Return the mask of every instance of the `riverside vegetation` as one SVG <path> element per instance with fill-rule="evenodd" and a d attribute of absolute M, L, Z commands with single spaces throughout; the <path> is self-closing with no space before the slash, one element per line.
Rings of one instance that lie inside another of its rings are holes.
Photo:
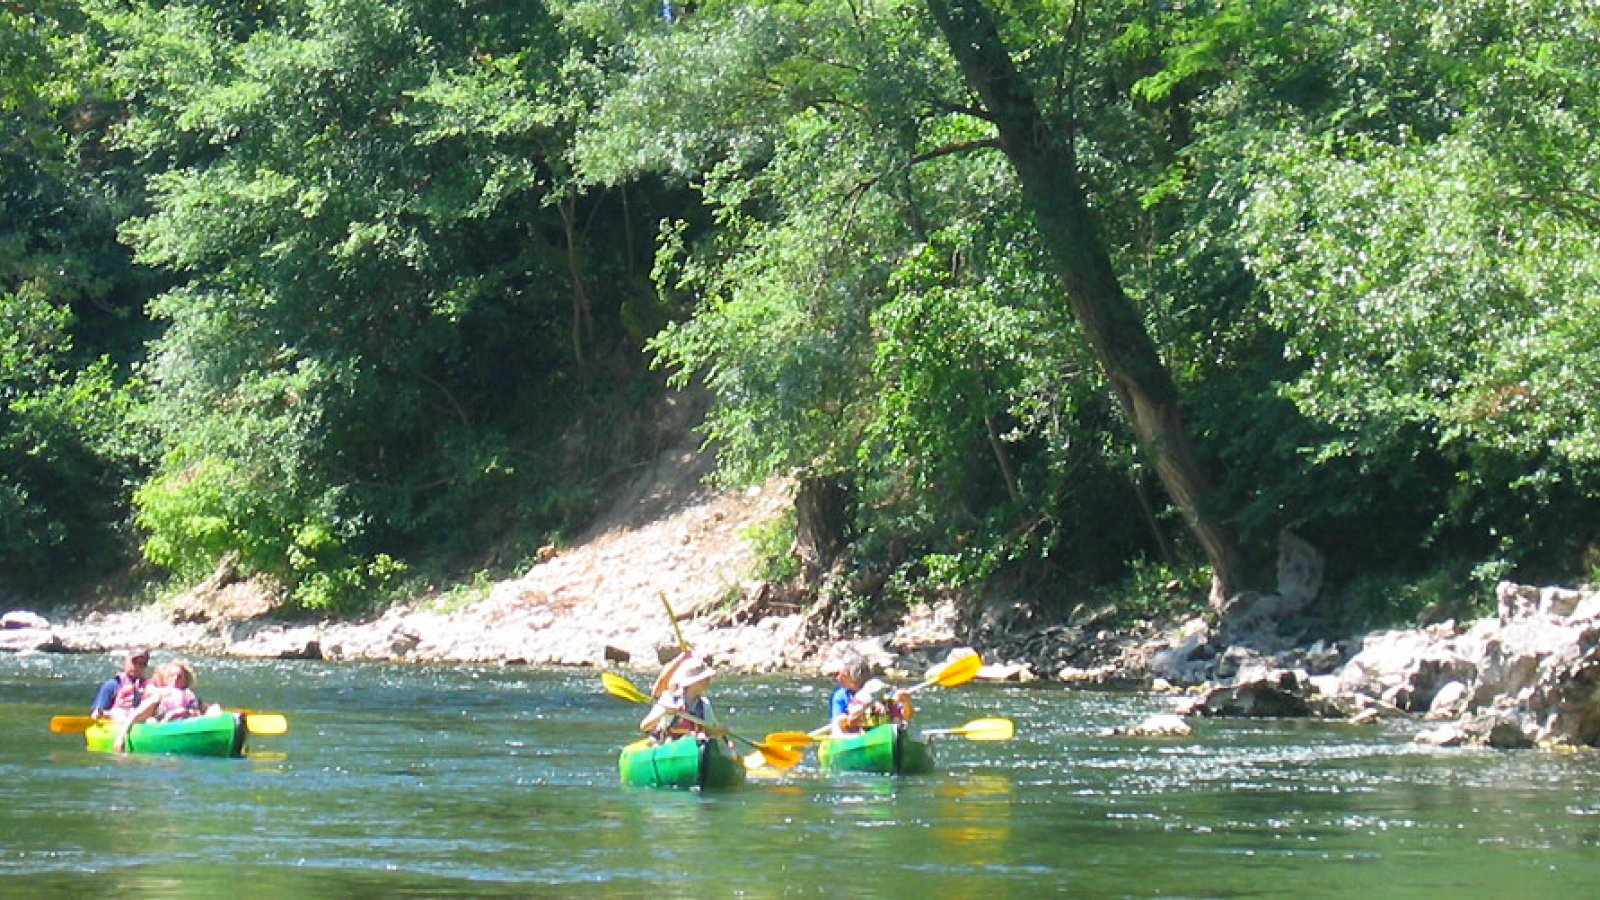
<path fill-rule="evenodd" d="M 1219 630 L 1279 592 L 1273 571 L 1286 541 L 1315 549 L 1317 602 L 1261 610 L 1311 647 L 1384 625 L 1466 621 L 1492 612 L 1498 583 L 1582 584 L 1600 567 L 1600 305 L 1600 16 L 1590 3 L 1221 0 L 1190 4 L 996 4 L 980 1 L 665 4 L 616 0 L 459 4 L 422 0 L 249 4 L 49 0 L 0 7 L 0 607 L 85 609 L 109 599 L 171 594 L 220 572 L 274 614 L 380 618 L 389 605 L 453 592 L 478 616 L 522 614 L 506 588 L 578 542 L 646 466 L 680 466 L 733 489 L 783 479 L 787 512 L 766 519 L 764 589 L 721 588 L 733 620 L 798 620 L 833 639 L 964 617 L 1049 647 L 1115 657 L 1118 637 L 1202 619 Z M 610 608 L 574 588 L 545 612 L 564 621 Z M 686 426 L 697 426 L 714 454 L 668 456 Z"/>

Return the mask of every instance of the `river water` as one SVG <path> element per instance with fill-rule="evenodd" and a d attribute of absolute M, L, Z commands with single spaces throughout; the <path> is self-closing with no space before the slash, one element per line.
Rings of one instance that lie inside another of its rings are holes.
<path fill-rule="evenodd" d="M 624 788 L 615 761 L 643 709 L 605 694 L 595 671 L 198 659 L 198 691 L 210 701 L 288 715 L 288 734 L 252 737 L 244 760 L 181 759 L 87 753 L 79 736 L 48 732 L 51 715 L 80 714 L 116 662 L 106 657 L 0 656 L 0 897 L 82 896 L 149 897 L 608 897 L 801 896 L 995 898 L 1059 894 L 1090 897 L 1594 897 L 1600 880 L 1600 754 L 1435 749 L 1412 744 L 1415 722 L 1362 728 L 1322 722 L 1202 721 L 1191 739 L 1101 738 L 1100 731 L 1166 709 L 1169 701 L 1150 696 L 972 684 L 923 692 L 917 718 L 925 727 L 954 726 L 979 717 L 1009 716 L 1018 736 L 1005 744 L 941 739 L 937 774 L 907 779 L 820 773 L 811 757 L 794 770 L 721 794 Z M 829 685 L 820 679 L 723 677 L 712 691 L 723 720 L 748 737 L 822 723 Z"/>

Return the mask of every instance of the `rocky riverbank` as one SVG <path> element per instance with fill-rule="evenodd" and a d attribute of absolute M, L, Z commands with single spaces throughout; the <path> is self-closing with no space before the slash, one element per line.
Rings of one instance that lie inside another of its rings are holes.
<path fill-rule="evenodd" d="M 754 558 L 745 535 L 792 504 L 789 487 L 781 481 L 737 493 L 704 488 L 705 455 L 688 442 L 666 452 L 588 533 L 563 551 L 550 547 L 528 571 L 462 600 L 429 596 L 358 620 L 294 621 L 275 617 L 268 593 L 224 564 L 208 582 L 171 601 L 132 610 L 52 613 L 15 609 L 0 616 L 0 652 L 98 653 L 136 644 L 176 653 L 267 658 L 656 668 L 685 641 L 720 666 L 745 671 L 830 669 L 845 652 L 862 653 L 893 676 L 918 676 L 957 647 L 977 647 L 987 663 L 979 677 L 1171 692 L 1174 712 L 1123 732 L 1180 736 L 1195 716 L 1317 716 L 1369 722 L 1389 715 L 1427 721 L 1419 739 L 1441 744 L 1481 743 L 1496 746 L 1600 746 L 1600 592 L 1501 584 L 1495 617 L 1304 644 L 1288 627 L 1315 602 L 1321 587 L 1321 555 L 1289 534 L 1281 538 L 1276 592 L 1239 595 L 1221 616 L 1111 630 L 1109 609 L 1081 611 L 1063 621 L 1037 622 L 1024 604 L 943 602 L 921 606 L 877 635 L 838 637 L 825 604 L 748 579 Z"/>
<path fill-rule="evenodd" d="M 1442 745 L 1481 744 L 1504 748 L 1600 746 L 1600 592 L 1500 584 L 1497 615 L 1469 623 L 1448 622 L 1421 629 L 1381 631 L 1337 643 L 1294 644 L 1261 620 L 1245 635 L 1196 619 L 1167 629 L 1114 633 L 1068 622 L 1012 633 L 983 627 L 982 616 L 953 607 L 921 610 L 890 632 L 852 640 L 814 638 L 805 610 L 774 610 L 745 624 L 729 622 L 726 614 L 689 609 L 681 625 L 685 641 L 729 669 L 818 671 L 848 651 L 861 652 L 902 677 L 919 673 L 960 645 L 976 645 L 988 661 L 980 677 L 1157 690 L 1174 694 L 1173 713 L 1120 729 L 1127 734 L 1182 736 L 1191 717 L 1324 717 L 1363 723 L 1397 715 L 1424 722 L 1417 739 Z M 508 581 L 482 602 L 454 612 L 400 606 L 367 621 L 294 624 L 221 606 L 201 615 L 193 603 L 89 615 L 80 620 L 55 622 L 21 609 L 0 616 L 0 652 L 102 653 L 134 643 L 177 652 L 248 657 L 451 663 L 536 664 L 654 668 L 676 649 L 676 639 L 658 595 L 635 597 L 630 615 L 585 609 Z M 1063 657 L 1092 664 L 1055 666 Z"/>

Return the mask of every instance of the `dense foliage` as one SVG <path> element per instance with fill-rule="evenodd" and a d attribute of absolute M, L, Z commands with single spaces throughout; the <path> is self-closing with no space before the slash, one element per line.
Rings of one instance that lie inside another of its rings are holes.
<path fill-rule="evenodd" d="M 0 590 L 38 590 L 70 560 L 87 576 L 135 553 L 187 580 L 224 560 L 277 579 L 299 606 L 357 604 L 409 569 L 511 549 L 509 561 L 577 525 L 648 417 L 652 365 L 711 394 L 706 430 L 730 484 L 779 474 L 830 487 L 843 565 L 900 600 L 931 588 L 1014 589 L 1039 602 L 1077 602 L 1088 592 L 1197 584 L 1195 569 L 1216 558 L 1196 519 L 1224 522 L 1257 586 L 1268 586 L 1276 534 L 1289 528 L 1321 547 L 1350 608 L 1370 606 L 1384 578 L 1460 589 L 1497 577 L 1582 581 L 1600 561 L 1600 87 L 1600 11 L 1583 1 L 1232 0 L 1154 5 L 915 0 L 659 3 L 649 0 L 288 0 L 276 3 L 56 1 L 0 13 Z M 1136 411 L 1146 407 L 1079 293 L 1094 252 L 1109 260 L 1111 298 L 1135 312 L 1134 336 L 1153 343 L 1182 415 L 1170 421 L 1215 487 L 1191 506 Z M 1001 124 L 1021 120 L 995 98 L 1024 97 L 1039 146 L 1059 152 L 1090 221 L 1062 250 L 1059 211 Z M 1006 60 L 1011 81 L 991 93 L 952 47 L 952 20 L 993 28 L 973 39 Z"/>
<path fill-rule="evenodd" d="M 102 574 L 131 557 L 131 536 L 125 528 L 127 488 L 139 472 L 145 441 L 136 420 L 128 378 L 146 332 L 140 308 L 153 282 L 149 275 L 136 271 L 114 237 L 117 224 L 130 210 L 137 180 L 122 161 L 103 145 L 111 111 L 91 22 L 69 4 L 46 4 L 40 14 L 0 5 L 0 587 L 37 588 L 71 571 Z"/>

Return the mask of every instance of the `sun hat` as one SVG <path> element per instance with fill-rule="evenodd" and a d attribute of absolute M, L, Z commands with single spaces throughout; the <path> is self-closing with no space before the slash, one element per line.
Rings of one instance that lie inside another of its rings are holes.
<path fill-rule="evenodd" d="M 147 661 L 150 659 L 150 652 L 147 648 L 141 647 L 134 647 L 126 650 L 123 654 L 124 660 L 129 660 L 142 657 Z"/>
<path fill-rule="evenodd" d="M 695 683 L 711 679 L 715 674 L 715 670 L 703 660 L 695 656 L 690 656 L 679 665 L 673 675 L 672 682 L 673 688 L 680 690 Z"/>

